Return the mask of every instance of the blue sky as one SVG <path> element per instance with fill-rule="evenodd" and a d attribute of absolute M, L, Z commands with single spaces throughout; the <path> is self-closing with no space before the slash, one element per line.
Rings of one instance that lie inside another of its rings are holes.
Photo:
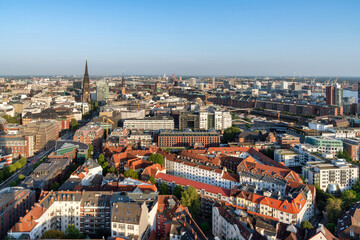
<path fill-rule="evenodd" d="M 175 73 L 179 75 L 266 75 L 291 75 L 295 74 L 325 76 L 360 76 L 360 0 L 296 1 L 245 0 L 229 1 L 101 1 L 20 1 L 0 0 L 0 75 L 33 74 L 83 74 L 85 58 L 89 59 L 89 74 L 120 74 L 124 69 L 127 74 L 168 74 Z"/>

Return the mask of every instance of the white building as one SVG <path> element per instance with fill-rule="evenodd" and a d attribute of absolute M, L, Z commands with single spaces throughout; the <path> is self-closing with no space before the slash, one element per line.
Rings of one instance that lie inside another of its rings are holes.
<path fill-rule="evenodd" d="M 286 81 L 282 81 L 281 84 L 281 89 L 283 90 L 287 90 L 288 88 L 288 82 Z"/>
<path fill-rule="evenodd" d="M 346 162 L 344 159 L 336 159 L 338 160 L 326 161 L 328 162 L 321 161 L 307 162 L 305 167 L 303 169 L 303 175 L 306 180 L 308 184 L 313 185 L 317 184 L 320 188 L 325 191 L 327 190 L 331 192 L 338 190 L 342 191 L 349 190 L 359 177 L 359 168 L 356 166 Z"/>
<path fill-rule="evenodd" d="M 302 166 L 303 164 L 302 160 L 304 159 L 299 156 L 301 155 L 291 150 L 285 149 L 276 149 L 274 153 L 274 160 L 277 162 L 282 163 L 287 167 L 291 167 Z"/>

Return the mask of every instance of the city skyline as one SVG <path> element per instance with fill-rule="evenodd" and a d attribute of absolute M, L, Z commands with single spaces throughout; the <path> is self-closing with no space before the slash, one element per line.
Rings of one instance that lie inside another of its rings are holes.
<path fill-rule="evenodd" d="M 177 3 L 159 2 L 155 3 L 141 2 L 120 2 L 110 1 L 105 4 L 101 4 L 91 1 L 70 2 L 66 4 L 42 2 L 31 3 L 23 2 L 0 2 L 0 30 L 6 37 L 0 39 L 0 75 L 82 75 L 84 61 L 87 57 L 92 70 L 89 75 L 119 75 L 124 69 L 126 74 L 147 75 L 160 75 L 164 73 L 182 75 L 271 76 L 315 76 L 359 76 L 360 33 L 356 30 L 360 22 L 356 12 L 359 2 L 355 1 L 338 2 L 334 1 L 325 1 L 293 3 L 285 1 L 268 2 L 264 1 L 218 3 L 218 2 Z"/>

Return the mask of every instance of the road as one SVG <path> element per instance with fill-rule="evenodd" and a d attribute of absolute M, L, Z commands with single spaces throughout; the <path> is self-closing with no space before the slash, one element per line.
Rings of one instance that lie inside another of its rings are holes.
<path fill-rule="evenodd" d="M 3 182 L 0 186 L 0 190 L 4 188 L 9 186 L 10 182 L 15 181 L 21 173 L 22 174 L 26 176 L 28 175 L 32 172 L 33 168 L 33 165 L 38 162 L 46 155 L 46 156 L 50 154 L 54 149 L 55 148 L 52 148 L 48 150 L 40 153 L 35 156 L 29 158 L 28 157 L 26 166 L 20 169 L 9 178 Z"/>

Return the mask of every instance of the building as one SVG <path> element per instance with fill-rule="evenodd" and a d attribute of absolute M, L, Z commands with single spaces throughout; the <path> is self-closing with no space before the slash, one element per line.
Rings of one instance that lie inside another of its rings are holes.
<path fill-rule="evenodd" d="M 343 90 L 340 84 L 336 84 L 335 86 L 327 86 L 326 89 L 326 105 L 332 105 L 343 106 Z"/>
<path fill-rule="evenodd" d="M 346 162 L 344 159 L 337 159 L 330 162 L 314 161 L 316 162 L 307 162 L 303 170 L 303 175 L 306 180 L 307 184 L 313 185 L 317 184 L 322 190 L 332 192 L 339 191 L 337 190 L 343 191 L 351 189 L 352 185 L 358 180 L 359 176 L 359 168 L 356 166 Z"/>
<path fill-rule="evenodd" d="M 56 121 L 35 121 L 37 122 L 32 122 L 27 124 L 19 129 L 19 134 L 17 135 L 24 136 L 33 136 L 34 141 L 34 145 L 33 150 L 35 152 L 51 149 L 53 147 L 54 147 L 56 141 L 59 137 L 60 127 L 58 122 Z"/>
<path fill-rule="evenodd" d="M 293 167 L 302 166 L 302 162 L 299 160 L 301 159 L 298 153 L 288 149 L 276 149 L 274 152 L 274 160 L 277 162 L 282 163 L 287 167 Z"/>
<path fill-rule="evenodd" d="M 335 105 L 335 88 L 332 86 L 327 86 L 326 89 L 326 105 Z"/>
<path fill-rule="evenodd" d="M 124 129 L 125 127 L 131 130 L 135 129 L 138 130 L 173 130 L 174 128 L 174 119 L 172 118 L 167 117 L 163 116 L 160 116 L 156 117 L 140 119 L 128 119 L 124 120 L 123 125 Z"/>
<path fill-rule="evenodd" d="M 337 233 L 340 239 L 345 240 L 355 240 L 360 238 L 360 203 L 356 203 L 358 204 L 353 205 L 349 210 L 344 213 L 344 215 L 339 218 L 337 224 Z"/>
<path fill-rule="evenodd" d="M 4 150 L 4 154 L 6 155 L 11 154 L 12 158 L 16 159 L 20 157 L 27 157 L 25 158 L 32 157 L 34 154 L 34 136 L 30 135 L 31 136 L 24 136 L 4 135 L 0 135 L 0 147 Z"/>
<path fill-rule="evenodd" d="M 84 143 L 88 145 L 92 144 L 94 148 L 94 150 L 100 150 L 102 146 L 102 142 L 104 134 L 104 130 L 102 126 L 92 123 L 90 123 L 85 126 L 82 127 L 77 130 L 76 131 L 73 137 L 73 141 L 78 141 L 76 142 Z"/>
<path fill-rule="evenodd" d="M 6 153 L 6 151 L 2 148 L 0 148 L 0 168 L 1 170 L 4 166 L 8 166 L 12 164 L 12 154 Z"/>
<path fill-rule="evenodd" d="M 311 136 L 313 137 L 307 136 L 304 142 L 314 146 L 321 152 L 327 153 L 331 154 L 336 155 L 337 152 L 342 151 L 343 151 L 343 142 L 340 140 L 332 138 L 319 136 L 320 137 Z"/>
<path fill-rule="evenodd" d="M 90 83 L 88 71 L 87 61 L 86 59 L 85 71 L 83 80 L 82 85 L 82 102 L 91 102 L 90 97 Z"/>
<path fill-rule="evenodd" d="M 98 102 L 102 102 L 103 101 L 109 97 L 109 88 L 106 80 L 105 79 L 96 82 L 96 98 Z"/>
<path fill-rule="evenodd" d="M 201 143 L 204 147 L 217 146 L 220 144 L 220 136 L 221 135 L 216 132 L 208 131 L 210 132 L 161 132 L 158 137 L 158 146 L 161 147 L 186 147 L 193 146 L 198 143 Z"/>
<path fill-rule="evenodd" d="M 299 144 L 300 144 L 300 138 L 296 136 L 289 134 L 285 134 L 279 137 L 279 143 L 282 149 L 283 148 L 288 149 L 293 147 L 294 145 Z"/>
<path fill-rule="evenodd" d="M 343 144 L 344 150 L 346 150 L 349 155 L 352 159 L 354 161 L 359 161 L 360 157 L 360 140 L 352 138 L 348 139 L 343 139 Z"/>
<path fill-rule="evenodd" d="M 91 235 L 99 232 L 100 231 L 110 231 L 111 216 L 110 218 L 111 210 L 110 200 L 113 193 L 109 191 L 93 191 L 89 192 L 85 191 L 80 192 L 76 191 L 52 191 L 50 192 L 43 192 L 40 196 L 40 201 L 22 218 L 15 225 L 8 233 L 12 237 L 17 239 L 21 238 L 34 239 L 39 239 L 45 231 L 52 229 L 63 231 L 65 231 L 68 225 L 72 224 L 83 233 Z"/>
<path fill-rule="evenodd" d="M 65 175 L 72 161 L 68 158 L 53 158 L 46 161 L 48 162 L 44 162 L 34 169 L 30 176 L 26 177 L 20 185 L 24 186 L 29 189 L 42 190 L 47 190 L 51 183 L 55 181 L 60 177 Z"/>
<path fill-rule="evenodd" d="M 5 239 L 6 234 L 27 211 L 31 208 L 35 201 L 35 192 L 31 190 L 20 187 L 8 187 L 0 190 L 0 239 Z"/>
<path fill-rule="evenodd" d="M 53 120 L 57 121 L 60 125 L 60 129 L 62 130 L 66 130 L 70 128 L 70 123 L 73 118 L 74 120 L 74 115 L 71 109 L 69 108 L 50 108 L 42 110 L 40 113 L 36 113 L 28 112 L 22 116 L 22 125 L 26 125 L 32 122 L 41 121 L 48 121 Z"/>
<path fill-rule="evenodd" d="M 194 112 L 196 111 L 186 112 L 179 112 L 178 123 L 179 130 L 191 129 L 196 131 L 201 130 L 206 130 L 210 129 L 219 130 L 223 130 L 229 127 L 231 127 L 232 123 L 232 118 L 230 112 L 224 111 L 217 111 L 211 109 L 205 110 Z"/>

